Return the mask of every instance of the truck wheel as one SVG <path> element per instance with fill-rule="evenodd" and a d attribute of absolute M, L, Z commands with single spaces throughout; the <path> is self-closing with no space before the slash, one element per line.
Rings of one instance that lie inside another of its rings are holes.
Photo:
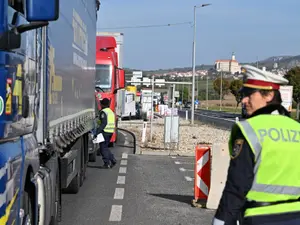
<path fill-rule="evenodd" d="M 29 192 L 26 191 L 28 190 L 25 190 L 23 196 L 23 205 L 22 209 L 24 210 L 24 215 L 22 225 L 32 225 L 34 224 L 33 217 L 33 211 L 32 198 L 30 198 L 30 196 Z"/>

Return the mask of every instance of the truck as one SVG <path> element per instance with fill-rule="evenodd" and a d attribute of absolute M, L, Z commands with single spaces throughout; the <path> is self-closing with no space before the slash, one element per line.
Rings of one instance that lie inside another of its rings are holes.
<path fill-rule="evenodd" d="M 117 44 L 115 38 L 111 36 L 96 36 L 96 66 L 95 89 L 95 97 L 97 106 L 97 110 L 100 111 L 101 107 L 100 101 L 104 98 L 108 98 L 110 101 L 110 108 L 115 114 L 116 120 L 116 129 L 114 133 L 111 138 L 109 146 L 113 146 L 117 139 L 117 135 L 118 119 L 119 116 L 116 112 L 117 101 L 117 97 L 118 90 L 124 88 L 125 84 L 125 74 L 123 69 L 119 68 L 118 54 L 116 51 Z"/>
<path fill-rule="evenodd" d="M 97 32 L 97 36 L 106 37 L 114 37 L 114 38 L 116 42 L 116 46 L 114 49 L 114 50 L 117 54 L 116 55 L 118 67 L 119 69 L 123 69 L 123 60 L 124 42 L 124 33 L 118 32 Z M 122 93 L 121 94 L 119 90 L 115 96 L 114 95 L 115 106 L 115 110 L 113 110 L 115 113 L 117 118 L 121 118 L 122 117 L 122 113 L 123 103 L 121 99 Z M 112 138 L 112 139 L 116 140 L 113 138 Z"/>
<path fill-rule="evenodd" d="M 96 34 L 97 12 L 99 8 L 99 0 L 81 1 L 57 0 L 1 0 L 0 5 L 0 152 L 0 225 L 20 224 L 57 225 L 60 220 L 62 211 L 61 198 L 63 192 L 77 193 L 84 181 L 87 167 L 89 150 L 90 134 L 95 127 L 94 91 Z"/>
<path fill-rule="evenodd" d="M 115 51 L 117 54 L 118 62 L 118 66 L 119 68 L 123 68 L 123 60 L 124 42 L 124 34 L 120 32 L 97 32 L 97 36 L 108 37 L 114 37 L 116 41 L 116 46 Z"/>
<path fill-rule="evenodd" d="M 122 102 L 121 103 L 120 105 L 122 106 L 121 111 L 121 118 L 122 120 L 127 119 L 131 120 L 131 119 L 136 117 L 136 108 L 135 93 L 132 91 L 128 91 L 124 89 L 119 91 L 120 94 L 118 96 L 118 102 Z"/>

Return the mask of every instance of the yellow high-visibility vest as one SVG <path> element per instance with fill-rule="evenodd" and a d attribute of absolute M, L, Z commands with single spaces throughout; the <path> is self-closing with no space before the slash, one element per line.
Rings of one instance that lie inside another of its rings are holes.
<path fill-rule="evenodd" d="M 229 142 L 229 148 L 232 153 L 232 141 L 235 137 L 236 131 L 239 127 L 255 156 L 254 179 L 251 189 L 246 196 L 247 201 L 265 202 L 269 203 L 274 202 L 290 200 L 297 200 L 300 196 L 300 123 L 288 117 L 280 115 L 259 115 L 244 121 L 240 121 L 236 123 L 232 130 Z M 296 201 L 291 203 L 283 203 L 275 205 L 263 206 L 245 209 L 245 217 L 261 215 L 265 215 L 300 211 L 300 201 Z"/>

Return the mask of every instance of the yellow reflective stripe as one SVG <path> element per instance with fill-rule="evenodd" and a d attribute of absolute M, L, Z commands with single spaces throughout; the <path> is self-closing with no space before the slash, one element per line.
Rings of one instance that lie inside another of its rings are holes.
<path fill-rule="evenodd" d="M 16 193 L 12 199 L 9 205 L 7 206 L 5 215 L 0 218 L 0 223 L 1 225 L 5 225 L 7 222 L 9 218 L 11 211 L 11 209 L 16 200 L 19 190 L 17 190 Z"/>

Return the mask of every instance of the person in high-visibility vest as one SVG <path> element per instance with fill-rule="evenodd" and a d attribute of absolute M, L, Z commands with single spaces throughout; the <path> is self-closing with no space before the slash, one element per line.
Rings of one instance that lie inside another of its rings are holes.
<path fill-rule="evenodd" d="M 115 130 L 115 117 L 114 113 L 109 107 L 110 103 L 109 99 L 105 98 L 100 101 L 102 109 L 99 113 L 99 121 L 98 119 L 99 126 L 97 129 L 97 134 L 102 133 L 105 141 L 100 143 L 100 150 L 104 164 L 103 168 L 109 168 L 113 167 L 116 163 L 117 162 L 114 156 L 111 152 L 109 148 L 109 146 L 110 140 Z"/>
<path fill-rule="evenodd" d="M 242 98 L 242 102 L 245 106 L 247 113 L 247 119 L 236 122 L 232 128 L 229 142 L 230 160 L 228 171 L 227 179 L 219 205 L 212 222 L 213 225 L 236 225 L 238 220 L 240 225 L 300 225 L 300 123 L 292 119 L 288 111 L 281 105 L 282 101 L 279 90 L 281 85 L 286 85 L 289 81 L 279 75 L 247 65 L 241 68 L 244 76 L 243 86 L 241 90 Z"/>

